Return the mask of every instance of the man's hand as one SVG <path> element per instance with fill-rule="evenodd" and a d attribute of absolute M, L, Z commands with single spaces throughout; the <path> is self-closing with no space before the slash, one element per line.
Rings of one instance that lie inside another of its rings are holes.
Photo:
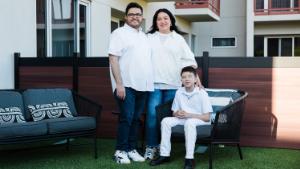
<path fill-rule="evenodd" d="M 124 100 L 126 96 L 125 87 L 123 85 L 117 84 L 116 87 L 116 93 L 118 98 L 122 100 Z"/>

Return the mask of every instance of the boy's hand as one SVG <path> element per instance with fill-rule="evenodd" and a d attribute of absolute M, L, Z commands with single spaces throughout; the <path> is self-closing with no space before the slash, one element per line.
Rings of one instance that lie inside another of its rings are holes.
<path fill-rule="evenodd" d="M 174 118 L 175 117 L 178 117 L 179 116 L 178 113 L 180 111 L 177 111 L 173 113 Z"/>
<path fill-rule="evenodd" d="M 183 119 L 186 118 L 187 113 L 185 111 L 181 110 L 180 110 L 174 113 L 174 115 L 175 117 Z"/>

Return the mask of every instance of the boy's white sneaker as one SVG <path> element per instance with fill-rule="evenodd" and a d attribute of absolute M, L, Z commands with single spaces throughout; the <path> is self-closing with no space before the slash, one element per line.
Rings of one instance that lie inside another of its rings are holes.
<path fill-rule="evenodd" d="M 117 150 L 114 155 L 115 161 L 119 164 L 130 164 L 130 159 L 128 157 L 128 153 L 124 151 Z"/>
<path fill-rule="evenodd" d="M 144 162 L 145 160 L 135 149 L 133 150 L 128 152 L 128 157 L 132 160 L 136 162 Z"/>

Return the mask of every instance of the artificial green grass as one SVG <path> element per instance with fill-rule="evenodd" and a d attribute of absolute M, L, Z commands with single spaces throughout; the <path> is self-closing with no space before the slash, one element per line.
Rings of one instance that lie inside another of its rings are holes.
<path fill-rule="evenodd" d="M 116 164 L 112 159 L 112 155 L 114 151 L 115 140 L 98 139 L 98 149 L 99 155 L 98 159 L 94 159 L 92 143 L 90 140 L 81 139 L 77 139 L 72 142 L 69 151 L 66 150 L 65 146 L 36 146 L 27 148 L 4 150 L 0 150 L 0 169 L 145 169 L 149 168 L 154 169 L 179 169 L 183 167 L 185 151 L 184 144 L 180 143 L 173 144 L 173 148 L 170 163 L 154 167 L 149 167 L 148 162 L 138 163 L 134 163 L 127 165 Z M 225 148 L 215 147 L 213 157 L 213 168 L 216 169 L 300 169 L 300 151 L 297 150 L 262 148 L 242 147 L 244 157 L 244 161 L 239 159 L 237 148 L 225 146 Z M 208 167 L 208 153 L 203 154 L 195 154 L 196 164 L 196 168 L 207 169 Z M 22 146 L 26 147 L 29 145 L 24 145 Z"/>

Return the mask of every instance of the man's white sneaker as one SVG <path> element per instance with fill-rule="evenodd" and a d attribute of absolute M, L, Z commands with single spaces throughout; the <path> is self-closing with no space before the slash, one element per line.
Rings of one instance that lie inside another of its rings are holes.
<path fill-rule="evenodd" d="M 130 164 L 130 158 L 129 160 L 127 152 L 123 151 L 117 150 L 114 155 L 115 161 L 119 164 Z"/>
<path fill-rule="evenodd" d="M 149 159 L 150 160 L 154 159 L 155 155 L 156 155 L 157 149 L 153 147 L 146 147 L 145 154 L 144 153 L 144 157 L 147 161 Z"/>
<path fill-rule="evenodd" d="M 133 150 L 128 152 L 128 157 L 132 160 L 136 162 L 144 162 L 145 160 L 135 149 Z"/>

